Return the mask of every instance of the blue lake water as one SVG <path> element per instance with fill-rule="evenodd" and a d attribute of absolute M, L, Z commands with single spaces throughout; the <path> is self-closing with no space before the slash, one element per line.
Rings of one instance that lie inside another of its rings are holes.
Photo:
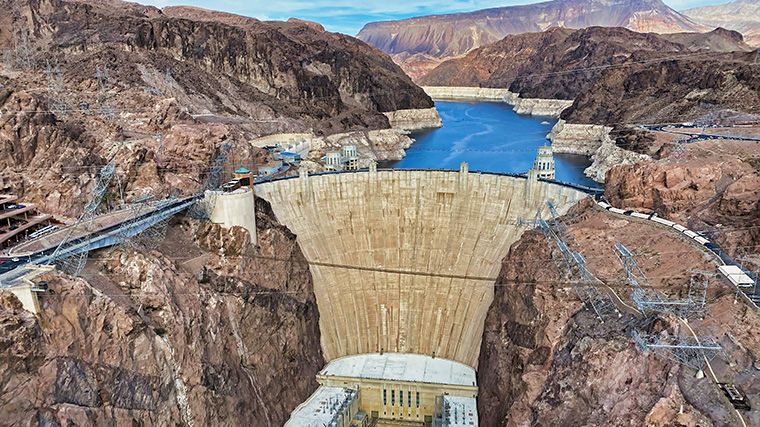
<path fill-rule="evenodd" d="M 524 173 L 530 170 L 538 148 L 550 142 L 545 138 L 557 120 L 553 118 L 517 115 L 508 104 L 493 102 L 451 102 L 437 101 L 436 106 L 443 122 L 442 128 L 418 132 L 411 135 L 416 141 L 407 151 L 407 156 L 400 161 L 385 163 L 382 167 L 405 168 L 429 168 L 458 170 L 461 162 L 467 161 L 471 171 L 480 171 L 514 173 Z M 556 180 L 598 188 L 599 184 L 584 176 L 583 170 L 591 164 L 586 156 L 555 154 Z"/>

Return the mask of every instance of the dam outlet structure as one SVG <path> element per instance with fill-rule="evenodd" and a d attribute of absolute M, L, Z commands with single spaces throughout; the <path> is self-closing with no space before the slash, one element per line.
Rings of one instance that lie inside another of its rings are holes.
<path fill-rule="evenodd" d="M 538 180 L 535 173 L 522 176 L 486 173 L 471 173 L 464 163 L 459 171 L 425 170 L 375 170 L 307 175 L 259 183 L 255 185 L 256 194 L 269 202 L 278 219 L 297 235 L 297 241 L 310 264 L 319 313 L 322 350 L 327 362 L 346 356 L 375 353 L 411 353 L 458 362 L 476 369 L 486 315 L 494 296 L 494 280 L 511 245 L 518 240 L 524 230 L 517 218 L 531 218 L 546 208 L 549 199 L 561 214 L 587 194 L 567 185 Z"/>

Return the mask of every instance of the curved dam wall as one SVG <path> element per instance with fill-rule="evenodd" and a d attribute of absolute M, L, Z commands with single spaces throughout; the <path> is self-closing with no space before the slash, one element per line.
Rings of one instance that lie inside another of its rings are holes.
<path fill-rule="evenodd" d="M 518 217 L 533 219 L 538 209 L 546 209 L 546 200 L 553 200 L 561 213 L 586 195 L 581 191 L 555 184 L 502 175 L 470 173 L 463 171 L 372 171 L 307 176 L 257 184 L 256 194 L 269 201 L 278 219 L 293 231 L 308 261 L 335 265 L 311 265 L 315 292 L 320 314 L 321 343 L 327 361 L 347 355 L 380 352 L 418 353 L 451 359 L 476 368 L 486 314 L 493 298 L 493 280 L 477 279 L 496 276 L 511 244 L 519 238 L 524 228 L 517 226 Z M 358 266 L 363 269 L 342 268 L 336 265 Z"/>

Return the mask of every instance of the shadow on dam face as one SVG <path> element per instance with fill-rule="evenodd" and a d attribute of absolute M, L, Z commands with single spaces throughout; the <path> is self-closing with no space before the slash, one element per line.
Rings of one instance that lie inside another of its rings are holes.
<path fill-rule="evenodd" d="M 257 184 L 256 194 L 269 201 L 279 221 L 293 231 L 306 258 L 311 262 L 362 267 L 354 269 L 323 265 L 311 265 L 320 317 L 321 344 L 327 361 L 343 356 L 375 352 L 419 353 L 451 359 L 476 368 L 486 314 L 493 299 L 494 283 L 476 278 L 496 276 L 511 244 L 518 240 L 524 229 L 516 224 L 519 217 L 530 219 L 552 199 L 561 214 L 586 195 L 580 191 L 556 184 L 508 176 L 451 171 L 408 171 L 396 170 L 315 175 Z M 425 274 L 407 274 L 388 270 L 399 270 Z"/>

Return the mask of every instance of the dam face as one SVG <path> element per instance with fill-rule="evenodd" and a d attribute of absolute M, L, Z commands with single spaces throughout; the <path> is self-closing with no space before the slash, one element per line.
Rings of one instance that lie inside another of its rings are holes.
<path fill-rule="evenodd" d="M 310 262 L 335 265 L 311 265 L 315 292 L 320 314 L 321 341 L 325 358 L 329 361 L 342 356 L 378 352 L 418 353 L 454 360 L 476 368 L 485 318 L 493 297 L 493 280 L 481 280 L 473 277 L 494 277 L 499 273 L 502 260 L 524 229 L 516 224 L 518 217 L 533 219 L 538 209 L 545 210 L 547 200 L 553 200 L 561 214 L 586 194 L 560 185 L 501 175 L 468 173 L 465 167 L 462 171 L 377 171 L 316 175 L 256 184 L 256 194 L 269 201 L 278 219 L 295 233 L 301 249 Z M 362 267 L 356 270 L 342 265 Z"/>

